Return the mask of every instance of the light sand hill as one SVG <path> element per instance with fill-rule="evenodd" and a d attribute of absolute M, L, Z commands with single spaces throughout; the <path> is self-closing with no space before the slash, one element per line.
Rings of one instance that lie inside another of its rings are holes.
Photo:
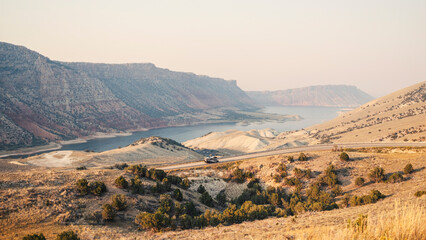
<path fill-rule="evenodd" d="M 308 130 L 311 131 L 311 136 L 320 141 L 325 141 L 329 140 L 336 143 L 345 142 L 376 142 L 383 141 L 387 142 L 396 141 L 425 141 L 426 135 L 426 82 L 422 82 L 372 101 L 352 111 L 347 112 L 328 122 L 310 127 Z"/>
<path fill-rule="evenodd" d="M 280 134 L 273 129 L 269 128 L 268 129 L 244 131 L 234 130 L 230 130 L 223 132 L 214 132 L 201 137 L 184 142 L 183 144 L 188 147 L 196 149 L 212 149 L 220 151 L 226 154 L 233 154 L 254 152 L 288 146 L 297 146 L 306 144 L 302 139 L 290 138 L 287 140 L 276 138 Z"/>
<path fill-rule="evenodd" d="M 175 163 L 181 163 L 199 160 L 203 158 L 203 156 L 183 146 L 179 146 L 172 142 L 164 141 L 164 139 L 156 137 L 151 137 L 149 138 L 140 140 L 128 146 L 119 149 L 115 149 L 99 153 L 95 153 L 76 151 L 59 151 L 51 152 L 27 158 L 28 159 L 21 161 L 33 165 L 48 167 L 75 167 L 79 166 L 96 167 L 101 167 L 110 166 L 119 163 L 141 163 L 152 166 L 155 165 Z"/>

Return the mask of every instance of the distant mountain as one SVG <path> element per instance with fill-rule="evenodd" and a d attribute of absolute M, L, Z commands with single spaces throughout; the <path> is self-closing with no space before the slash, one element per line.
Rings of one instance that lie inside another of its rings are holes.
<path fill-rule="evenodd" d="M 156 67 L 152 64 L 116 64 L 70 63 L 54 61 L 24 47 L 0 42 L 0 149 L 11 149 L 24 146 L 39 145 L 54 140 L 64 140 L 90 135 L 96 132 L 111 132 L 169 126 L 170 119 L 163 118 L 188 113 L 195 114 L 208 109 L 227 108 L 248 109 L 252 108 L 252 100 L 237 86 L 235 81 L 230 81 L 187 73 L 176 72 Z M 172 124 L 179 124 L 180 119 L 174 119 Z"/>
<path fill-rule="evenodd" d="M 250 91 L 246 93 L 257 103 L 263 105 L 278 105 L 301 106 L 321 106 L 344 107 L 355 107 L 365 103 L 373 99 L 373 97 L 362 91 L 354 86 L 340 85 L 322 85 L 318 86 L 313 86 L 309 87 L 292 89 L 273 91 Z"/>
<path fill-rule="evenodd" d="M 333 120 L 307 128 L 310 133 L 310 136 L 322 142 L 342 143 L 347 142 L 413 142 L 426 140 L 426 82 L 421 82 L 412 86 L 400 90 L 369 102 L 351 111 L 343 113 Z"/>

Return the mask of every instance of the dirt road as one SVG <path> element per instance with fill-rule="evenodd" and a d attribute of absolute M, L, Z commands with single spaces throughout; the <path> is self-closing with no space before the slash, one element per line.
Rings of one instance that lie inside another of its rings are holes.
<path fill-rule="evenodd" d="M 357 143 L 337 144 L 328 144 L 314 145 L 294 147 L 284 149 L 258 152 L 236 156 L 219 159 L 219 163 L 229 162 L 261 157 L 282 154 L 298 152 L 318 151 L 323 150 L 330 150 L 336 145 L 339 147 L 348 148 L 376 147 L 426 147 L 426 142 L 421 142 L 417 143 Z M 171 170 L 189 168 L 198 167 L 208 165 L 203 161 L 193 162 L 184 164 L 164 166 L 165 167 L 159 167 L 159 169 L 166 170 Z"/>

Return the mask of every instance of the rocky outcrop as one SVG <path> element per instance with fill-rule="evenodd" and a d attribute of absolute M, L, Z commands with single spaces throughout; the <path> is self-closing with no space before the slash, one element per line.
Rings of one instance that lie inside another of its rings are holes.
<path fill-rule="evenodd" d="M 374 98 L 354 86 L 340 85 L 324 85 L 322 86 L 314 86 L 302 88 L 274 91 L 257 91 L 247 92 L 250 97 L 260 104 L 265 105 L 276 105 L 299 106 L 319 106 L 342 107 L 354 107 L 359 106 L 373 99 Z"/>
<path fill-rule="evenodd" d="M 224 107 L 232 107 L 245 109 L 251 107 L 251 100 L 234 82 L 187 73 L 180 73 L 158 68 L 151 64 L 103 64 L 81 63 L 65 63 L 52 60 L 24 47 L 0 42 L 0 149 L 9 149 L 26 146 L 43 144 L 50 141 L 71 139 L 83 136 L 91 135 L 96 132 L 114 132 L 147 128 L 168 126 L 169 122 L 162 117 L 186 113 L 194 113 L 208 109 Z"/>

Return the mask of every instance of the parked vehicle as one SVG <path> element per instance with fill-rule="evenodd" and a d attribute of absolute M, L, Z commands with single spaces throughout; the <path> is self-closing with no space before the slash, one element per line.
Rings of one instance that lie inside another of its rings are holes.
<path fill-rule="evenodd" d="M 207 163 L 216 163 L 218 162 L 218 158 L 215 156 L 208 156 L 210 157 L 205 157 L 204 161 Z"/>

